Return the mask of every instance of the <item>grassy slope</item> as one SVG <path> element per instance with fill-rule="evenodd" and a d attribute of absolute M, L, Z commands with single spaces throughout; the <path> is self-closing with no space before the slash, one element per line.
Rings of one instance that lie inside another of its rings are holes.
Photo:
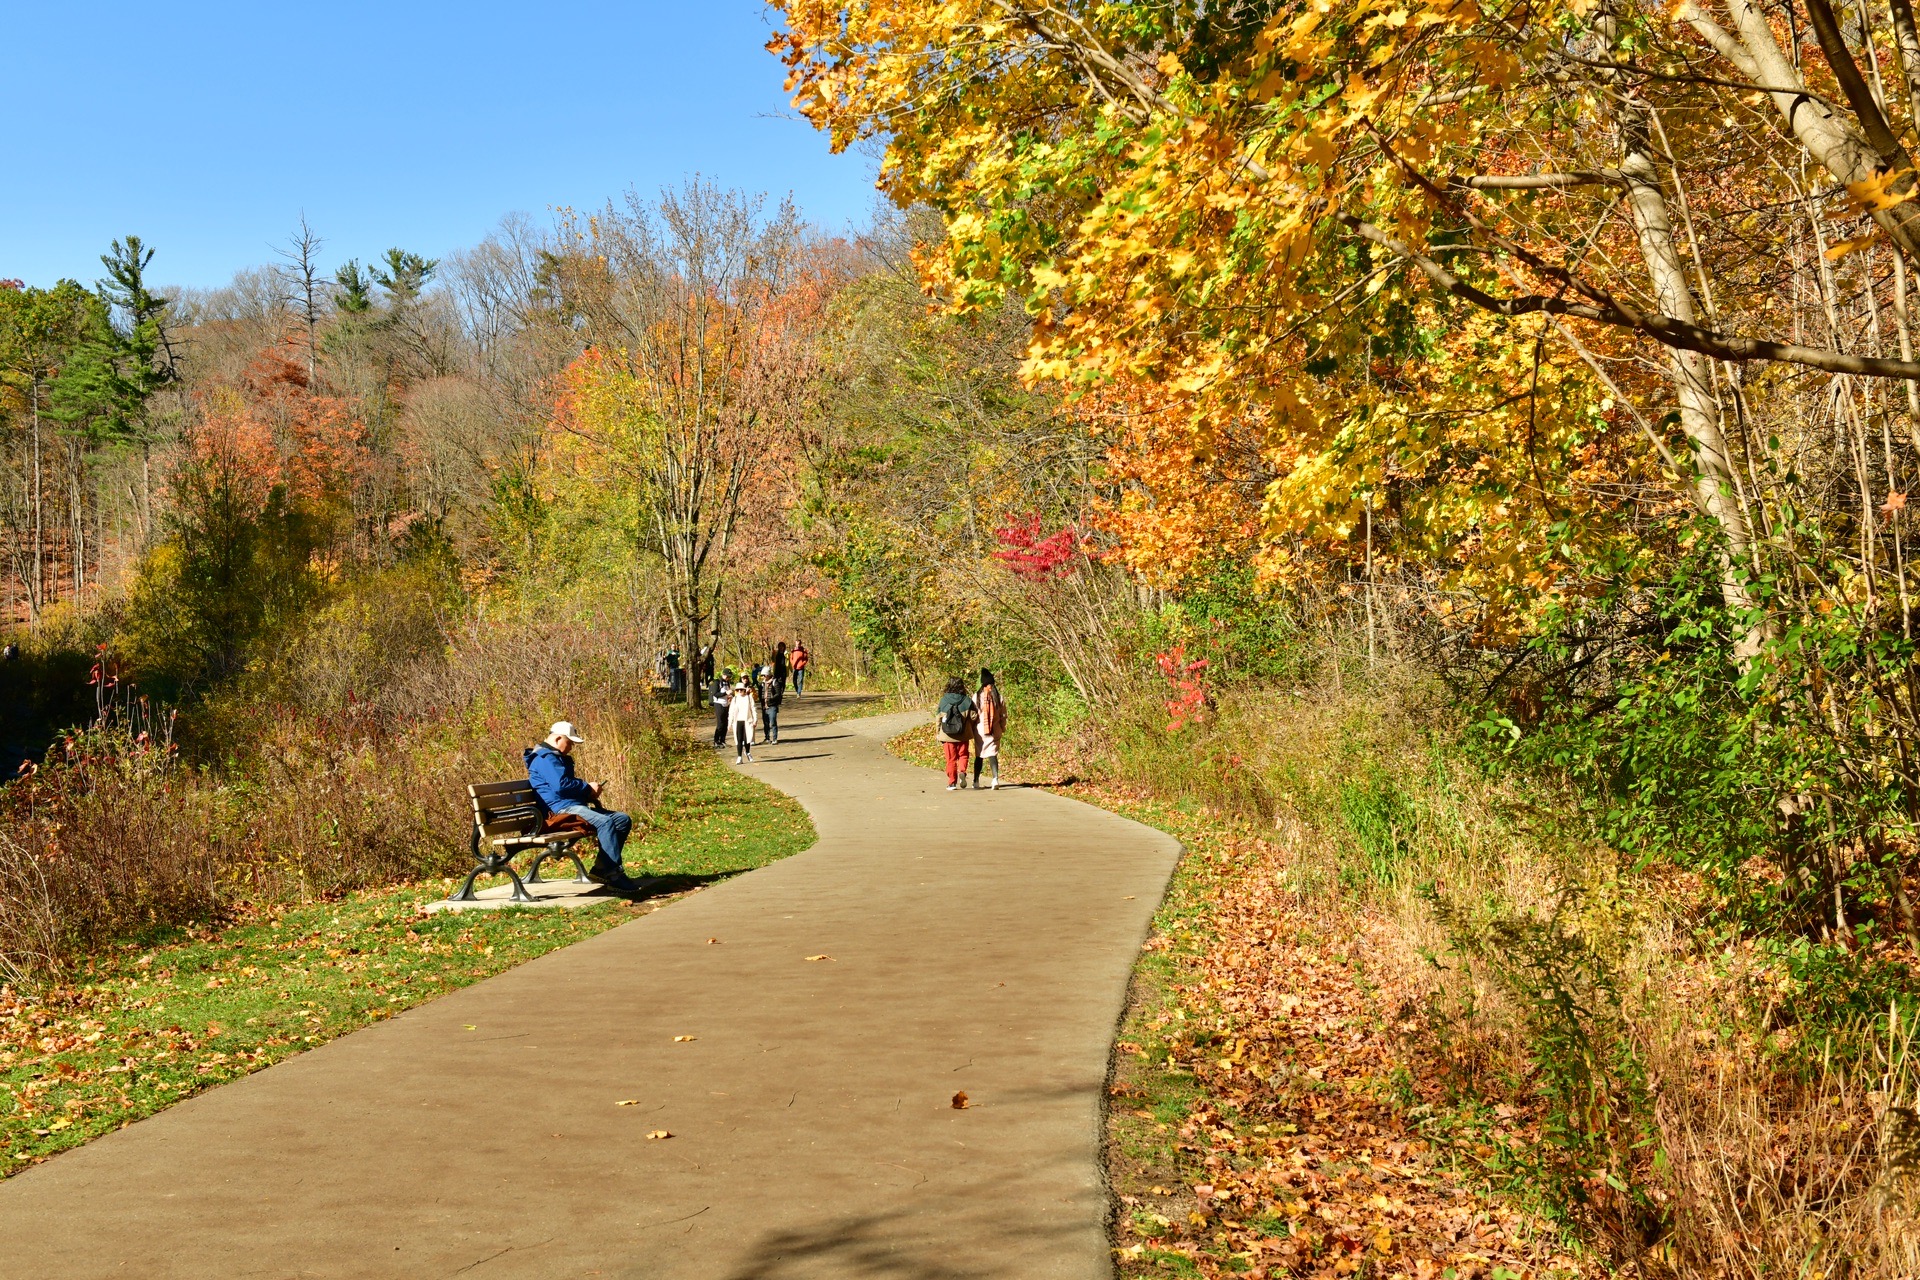
<path fill-rule="evenodd" d="M 450 892 L 455 880 L 401 885 L 330 902 L 259 911 L 226 927 L 106 954 L 72 975 L 67 985 L 26 998 L 0 988 L 0 1177 L 152 1113 L 181 1099 L 651 911 L 704 882 L 761 866 L 804 849 L 815 840 L 811 824 L 796 803 L 698 751 L 681 763 L 661 822 L 626 850 L 629 868 L 670 877 L 661 896 L 576 910 L 510 910 L 423 915 L 419 905 Z"/>

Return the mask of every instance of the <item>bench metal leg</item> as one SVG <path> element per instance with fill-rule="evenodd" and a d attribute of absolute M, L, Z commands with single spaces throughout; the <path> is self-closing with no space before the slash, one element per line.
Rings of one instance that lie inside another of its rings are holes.
<path fill-rule="evenodd" d="M 555 851 L 557 855 L 562 854 L 571 859 L 575 868 L 576 874 L 572 882 L 576 884 L 588 884 L 592 883 L 587 874 L 587 869 L 576 849 L 575 844 L 570 843 Z"/>
<path fill-rule="evenodd" d="M 478 900 L 473 891 L 474 882 L 478 875 L 489 869 L 485 866 L 481 865 L 473 868 L 467 875 L 457 891 L 447 900 L 451 902 L 469 902 Z"/>
<path fill-rule="evenodd" d="M 573 862 L 576 874 L 571 882 L 575 884 L 591 884 L 586 867 L 575 848 L 575 841 L 562 845 L 557 845 L 542 851 L 534 857 L 525 879 L 527 884 L 546 883 L 541 874 L 542 867 L 549 860 L 567 857 Z"/>
<path fill-rule="evenodd" d="M 459 888 L 447 901 L 452 902 L 473 902 L 479 900 L 473 890 L 474 881 L 482 874 L 504 874 L 510 878 L 513 886 L 510 901 L 517 903 L 531 903 L 538 900 L 527 889 L 525 883 L 512 867 L 510 857 L 486 857 L 468 873 Z"/>

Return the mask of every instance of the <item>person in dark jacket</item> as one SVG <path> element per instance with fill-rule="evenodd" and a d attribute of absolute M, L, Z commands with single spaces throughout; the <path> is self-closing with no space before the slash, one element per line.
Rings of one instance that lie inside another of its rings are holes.
<path fill-rule="evenodd" d="M 787 642 L 779 641 L 769 658 L 773 676 L 784 692 L 790 673 L 790 662 Z"/>
<path fill-rule="evenodd" d="M 948 792 L 965 788 L 970 749 L 978 716 L 976 704 L 966 691 L 965 681 L 957 676 L 948 681 L 935 713 L 937 737 L 944 750 Z"/>
<path fill-rule="evenodd" d="M 717 750 L 725 746 L 728 732 L 728 705 L 732 683 L 732 673 L 729 669 L 723 678 L 710 678 L 708 685 L 710 704 L 716 714 L 713 735 L 713 745 Z"/>
<path fill-rule="evenodd" d="M 548 813 L 577 816 L 594 830 L 600 852 L 588 874 L 589 879 L 620 891 L 631 891 L 639 887 L 625 872 L 621 858 L 633 822 L 627 813 L 608 810 L 598 802 L 606 783 L 589 783 L 575 776 L 571 754 L 574 744 L 584 740 L 571 722 L 561 721 L 552 725 L 548 737 L 538 746 L 525 752 L 529 783 Z"/>
<path fill-rule="evenodd" d="M 760 682 L 760 705 L 763 736 L 770 745 L 779 742 L 779 711 L 784 697 L 784 685 L 778 666 L 766 669 Z"/>

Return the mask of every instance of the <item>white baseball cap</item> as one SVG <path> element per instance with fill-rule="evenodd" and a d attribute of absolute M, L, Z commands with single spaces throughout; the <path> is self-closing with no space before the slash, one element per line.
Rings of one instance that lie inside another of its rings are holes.
<path fill-rule="evenodd" d="M 575 742 L 585 741 L 584 737 L 570 721 L 564 721 L 555 722 L 551 727 L 548 736 L 549 740 L 559 737 L 564 737 Z"/>

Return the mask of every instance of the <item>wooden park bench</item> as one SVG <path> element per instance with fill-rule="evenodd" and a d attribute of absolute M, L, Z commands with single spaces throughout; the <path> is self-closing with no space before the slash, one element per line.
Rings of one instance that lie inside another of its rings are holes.
<path fill-rule="evenodd" d="M 545 811 L 527 780 L 470 784 L 469 789 L 474 819 L 471 846 L 476 865 L 448 901 L 464 902 L 477 900 L 472 885 L 480 874 L 506 874 L 514 884 L 510 901 L 521 903 L 536 901 L 526 888 L 528 883 L 541 883 L 540 867 L 550 859 L 571 858 L 577 873 L 573 883 L 590 883 L 584 864 L 573 847 L 581 839 L 594 839 L 591 829 L 542 832 Z M 510 865 L 516 856 L 531 851 L 536 851 L 524 880 Z"/>

